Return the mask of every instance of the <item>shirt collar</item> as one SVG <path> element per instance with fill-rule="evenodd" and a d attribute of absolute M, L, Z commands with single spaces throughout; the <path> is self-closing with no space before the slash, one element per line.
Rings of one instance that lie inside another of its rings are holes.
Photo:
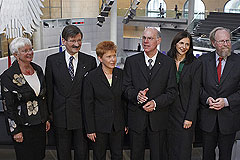
<path fill-rule="evenodd" d="M 216 62 L 218 62 L 218 58 L 220 57 L 217 53 L 216 51 L 215 55 L 216 53 Z M 222 59 L 222 61 L 226 61 L 227 57 L 226 57 Z"/>
<path fill-rule="evenodd" d="M 153 60 L 152 64 L 154 64 L 155 63 L 158 51 L 157 51 L 155 55 L 151 58 L 150 59 L 144 51 L 144 55 L 146 64 L 148 64 L 148 60 L 151 59 Z"/>
<path fill-rule="evenodd" d="M 71 55 L 66 51 L 68 50 L 65 50 L 65 59 L 68 60 L 69 60 L 70 57 L 73 56 L 76 61 L 78 58 L 78 52 L 73 55 Z"/>

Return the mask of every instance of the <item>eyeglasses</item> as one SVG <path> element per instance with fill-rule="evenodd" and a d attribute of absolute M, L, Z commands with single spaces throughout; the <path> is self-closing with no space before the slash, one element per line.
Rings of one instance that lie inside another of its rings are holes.
<path fill-rule="evenodd" d="M 231 43 L 231 40 L 218 40 L 220 41 L 215 41 L 220 45 L 222 45 L 226 43 L 229 44 Z"/>
<path fill-rule="evenodd" d="M 29 53 L 33 51 L 33 49 L 27 49 L 29 50 L 25 49 L 27 50 L 20 50 L 20 52 L 25 53 Z"/>
<path fill-rule="evenodd" d="M 68 40 L 67 42 L 75 44 L 77 41 L 77 43 L 81 43 L 82 41 L 82 39 L 78 39 L 80 40 Z"/>
<path fill-rule="evenodd" d="M 142 39 L 144 42 L 146 40 L 151 41 L 155 39 L 156 38 L 151 37 L 147 37 L 143 36 Z"/>

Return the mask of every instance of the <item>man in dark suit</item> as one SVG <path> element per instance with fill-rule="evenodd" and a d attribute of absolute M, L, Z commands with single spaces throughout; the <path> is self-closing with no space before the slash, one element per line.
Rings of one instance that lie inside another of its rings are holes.
<path fill-rule="evenodd" d="M 133 160 L 144 160 L 145 140 L 147 136 L 148 138 L 150 150 L 150 156 L 152 160 L 162 160 L 166 158 L 165 152 L 166 148 L 166 138 L 168 122 L 168 110 L 169 106 L 174 100 L 177 94 L 176 87 L 176 68 L 173 60 L 170 58 L 164 55 L 157 50 L 157 46 L 161 43 L 161 39 L 160 32 L 154 28 L 146 28 L 143 34 L 142 44 L 144 52 L 137 54 L 127 58 L 124 69 L 124 79 L 123 77 L 124 93 L 125 97 L 129 100 L 128 107 L 128 124 L 130 136 L 131 158 Z"/>
<path fill-rule="evenodd" d="M 62 34 L 62 41 L 66 48 L 66 51 L 51 55 L 47 58 L 45 75 L 46 74 L 48 105 L 53 118 L 54 129 L 56 141 L 57 153 L 59 160 L 71 160 L 71 148 L 73 145 L 74 153 L 74 160 L 88 160 L 88 150 L 86 136 L 83 128 L 82 115 L 82 102 L 81 98 L 82 90 L 82 82 L 84 77 L 88 72 L 96 67 L 96 61 L 94 57 L 85 54 L 79 51 L 81 47 L 83 35 L 81 31 L 78 27 L 71 25 L 64 27 Z"/>
<path fill-rule="evenodd" d="M 215 160 L 215 149 L 218 145 L 219 151 L 219 160 L 231 160 L 232 149 L 236 132 L 240 126 L 240 61 L 240 57 L 234 53 L 231 53 L 231 37 L 230 30 L 222 27 L 217 27 L 211 31 L 210 36 L 211 43 L 215 47 L 216 51 L 206 54 L 200 57 L 203 65 L 203 73 L 201 90 L 200 97 L 200 127 L 203 131 L 203 160 Z"/>

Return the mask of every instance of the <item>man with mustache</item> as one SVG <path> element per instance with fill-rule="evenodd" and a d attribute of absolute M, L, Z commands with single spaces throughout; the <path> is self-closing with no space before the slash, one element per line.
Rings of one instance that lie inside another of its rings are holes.
<path fill-rule="evenodd" d="M 74 160 L 88 160 L 88 152 L 87 141 L 85 133 L 83 129 L 82 105 L 82 101 L 81 97 L 83 80 L 84 76 L 88 74 L 88 72 L 96 67 L 96 61 L 94 57 L 90 56 L 79 51 L 82 44 L 83 34 L 78 27 L 73 25 L 69 25 L 64 28 L 62 32 L 62 40 L 67 50 L 56 54 L 51 55 L 47 58 L 45 75 L 46 73 L 47 90 L 47 94 L 48 106 L 50 110 L 50 114 L 52 115 L 55 135 L 56 144 L 58 159 L 61 160 L 72 160 L 71 155 L 71 151 L 72 145 L 74 150 Z"/>
<path fill-rule="evenodd" d="M 218 145 L 219 151 L 219 160 L 231 160 L 232 149 L 236 133 L 240 128 L 240 56 L 232 52 L 231 51 L 231 35 L 230 30 L 222 27 L 217 27 L 212 30 L 209 37 L 212 44 L 216 50 L 207 54 L 201 56 L 200 59 L 203 64 L 202 80 L 200 96 L 200 127 L 203 132 L 203 160 L 215 160 L 215 149 Z"/>

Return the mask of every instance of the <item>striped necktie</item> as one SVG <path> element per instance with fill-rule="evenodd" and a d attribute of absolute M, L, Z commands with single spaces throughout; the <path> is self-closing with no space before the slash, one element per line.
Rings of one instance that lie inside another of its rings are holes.
<path fill-rule="evenodd" d="M 72 80 L 73 82 L 74 76 L 74 72 L 73 61 L 74 57 L 72 55 L 69 59 L 69 63 L 68 70 Z"/>

